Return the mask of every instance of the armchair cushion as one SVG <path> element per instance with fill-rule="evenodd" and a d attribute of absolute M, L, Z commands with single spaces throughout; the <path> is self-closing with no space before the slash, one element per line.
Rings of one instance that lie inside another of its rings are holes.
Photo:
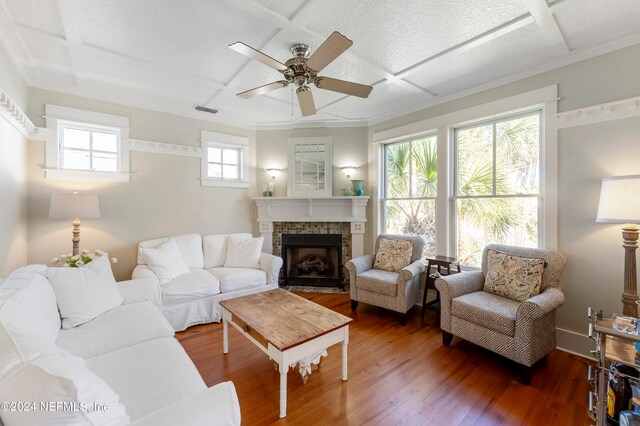
<path fill-rule="evenodd" d="M 479 291 L 460 296 L 453 299 L 451 308 L 453 316 L 481 326 L 507 336 L 513 336 L 515 331 L 516 318 L 520 302 L 491 293 L 483 291 Z"/>
<path fill-rule="evenodd" d="M 380 238 L 379 244 L 379 248 L 375 256 L 373 268 L 391 272 L 397 272 L 408 265 L 411 261 L 413 250 L 413 244 L 411 241 L 403 240 L 395 240 L 384 238 Z"/>
<path fill-rule="evenodd" d="M 398 273 L 377 269 L 371 269 L 358 275 L 355 284 L 357 288 L 369 291 L 375 293 L 390 296 L 395 296 L 397 292 L 397 285 Z"/>
<path fill-rule="evenodd" d="M 517 256 L 492 250 L 488 250 L 487 257 L 487 273 L 483 290 L 498 295 L 521 302 L 533 296 L 539 294 L 542 281 L 542 274 L 544 269 L 545 263 L 544 259 L 538 258 Z"/>

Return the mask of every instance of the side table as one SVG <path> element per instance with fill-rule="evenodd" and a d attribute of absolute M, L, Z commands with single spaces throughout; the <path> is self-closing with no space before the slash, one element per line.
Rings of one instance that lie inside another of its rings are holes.
<path fill-rule="evenodd" d="M 461 272 L 460 266 L 457 262 L 456 258 L 444 256 L 435 256 L 426 259 L 428 263 L 426 270 L 426 274 L 425 287 L 423 296 L 421 316 L 421 320 L 424 320 L 425 309 L 429 309 L 439 313 L 440 310 L 440 295 L 435 286 L 435 279 L 439 276 L 449 275 Z M 432 289 L 436 291 L 436 297 L 434 300 L 427 302 L 427 295 L 428 289 Z M 436 266 L 438 275 L 431 273 L 431 266 Z M 456 267 L 457 271 L 451 271 L 452 266 Z M 446 272 L 442 270 L 446 268 Z"/>

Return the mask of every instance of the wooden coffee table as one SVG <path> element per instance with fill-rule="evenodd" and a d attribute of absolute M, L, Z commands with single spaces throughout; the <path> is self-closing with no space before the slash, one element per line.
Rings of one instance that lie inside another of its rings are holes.
<path fill-rule="evenodd" d="M 228 354 L 228 323 L 233 326 L 278 364 L 280 376 L 280 418 L 286 417 L 287 377 L 289 366 L 334 344 L 342 342 L 342 380 L 347 381 L 347 347 L 349 338 L 348 325 L 350 318 L 282 289 L 268 291 L 219 302 L 222 307 L 223 331 L 223 353 Z"/>

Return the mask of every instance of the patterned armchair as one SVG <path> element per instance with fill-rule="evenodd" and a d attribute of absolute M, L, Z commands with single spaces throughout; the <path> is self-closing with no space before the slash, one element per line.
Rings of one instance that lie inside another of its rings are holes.
<path fill-rule="evenodd" d="M 560 253 L 548 250 L 500 245 L 488 245 L 483 252 L 481 271 L 466 272 L 438 278 L 435 283 L 441 298 L 441 326 L 443 337 L 443 345 L 448 346 L 455 335 L 506 357 L 522 365 L 521 379 L 524 384 L 530 384 L 531 368 L 535 362 L 542 358 L 556 347 L 555 310 L 565 302 L 565 297 L 559 287 L 561 275 L 566 262 L 566 256 Z M 542 280 L 539 294 L 521 302 L 483 290 L 488 270 L 488 250 L 528 258 L 543 259 Z"/>
<path fill-rule="evenodd" d="M 365 255 L 348 261 L 346 265 L 350 279 L 350 294 L 352 311 L 356 311 L 359 301 L 395 311 L 401 314 L 400 321 L 402 325 L 406 324 L 407 312 L 416 305 L 419 298 L 419 274 L 425 270 L 425 265 L 421 259 L 425 243 L 422 236 L 382 234 L 377 237 L 375 248 L 376 255 L 379 251 L 381 239 L 411 241 L 413 246 L 409 265 L 397 272 L 393 272 L 373 268 L 375 255 Z"/>

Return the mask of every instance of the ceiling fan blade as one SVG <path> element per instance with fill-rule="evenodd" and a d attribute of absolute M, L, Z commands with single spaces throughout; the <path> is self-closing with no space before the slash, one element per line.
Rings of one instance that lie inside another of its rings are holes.
<path fill-rule="evenodd" d="M 308 116 L 316 114 L 316 110 L 311 90 L 306 86 L 300 86 L 296 91 L 302 116 Z"/>
<path fill-rule="evenodd" d="M 365 85 L 347 81 L 325 77 L 319 77 L 315 80 L 315 84 L 318 88 L 355 96 L 363 98 L 367 98 L 372 90 L 372 86 Z"/>
<path fill-rule="evenodd" d="M 287 66 L 273 58 L 245 44 L 241 42 L 236 42 L 229 45 L 228 47 L 237 52 L 277 70 L 283 72 L 287 70 Z"/>
<path fill-rule="evenodd" d="M 268 84 L 251 89 L 237 94 L 237 96 L 247 99 L 267 93 L 271 91 L 286 87 L 290 83 L 285 80 L 281 80 L 274 82 Z"/>
<path fill-rule="evenodd" d="M 311 56 L 306 63 L 306 67 L 316 72 L 319 72 L 354 44 L 352 41 L 335 30 Z"/>

